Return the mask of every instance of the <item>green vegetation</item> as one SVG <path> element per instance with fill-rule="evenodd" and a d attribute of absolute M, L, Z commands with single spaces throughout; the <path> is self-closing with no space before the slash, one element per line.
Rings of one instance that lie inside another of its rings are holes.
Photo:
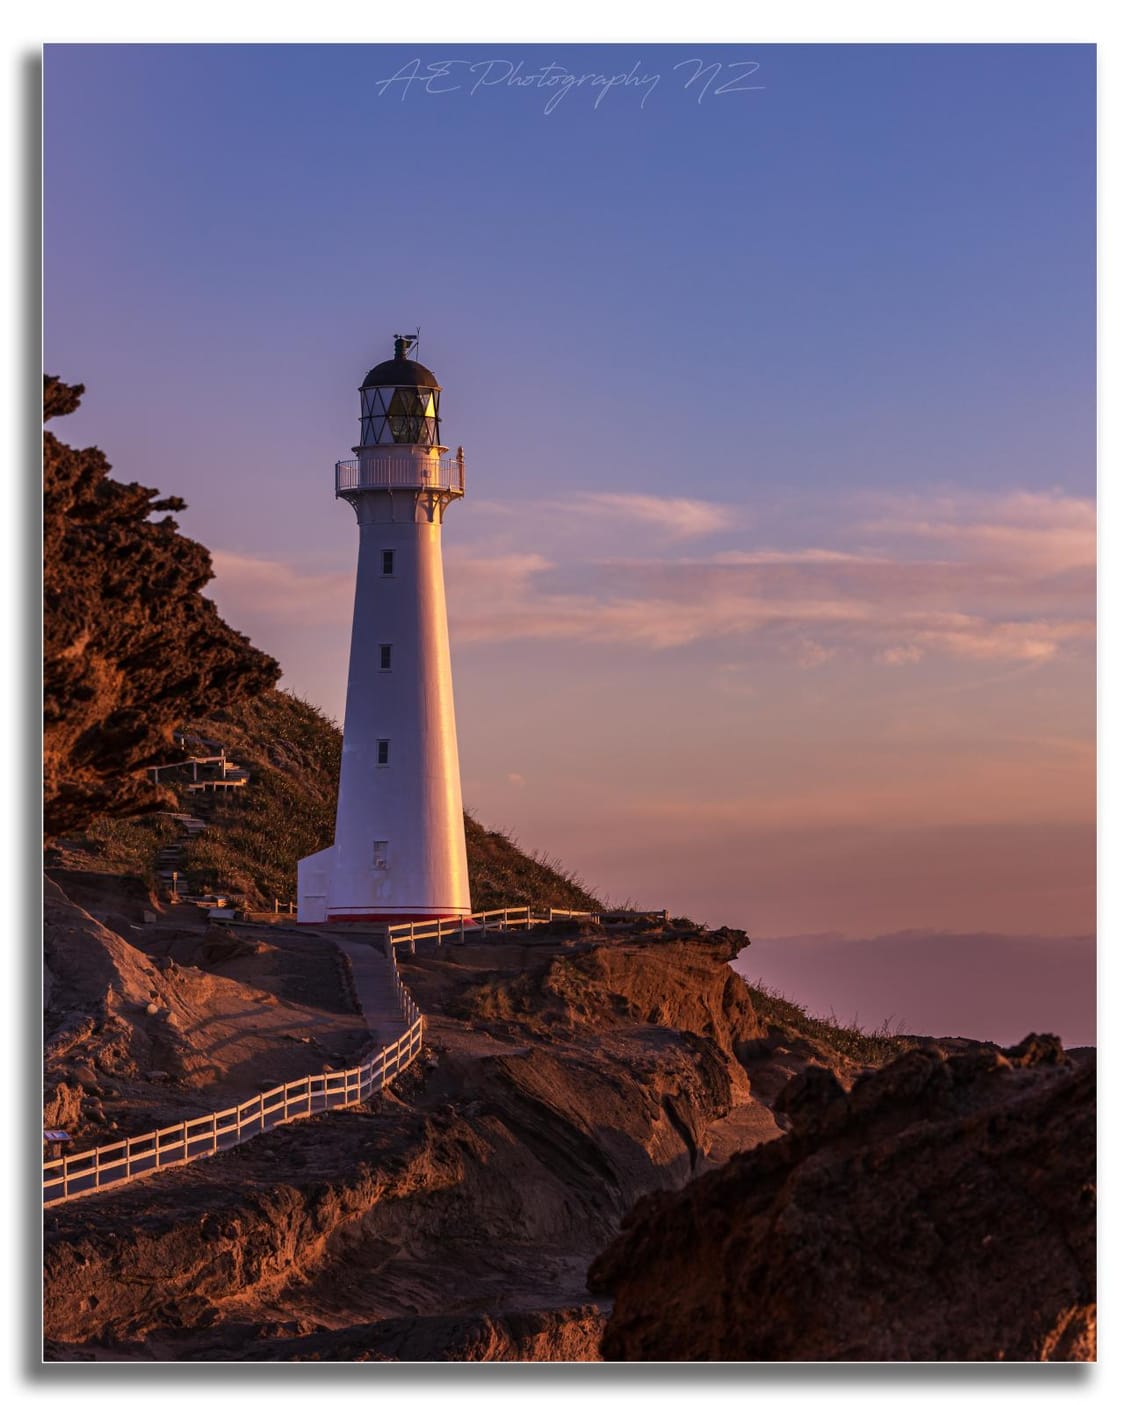
<path fill-rule="evenodd" d="M 251 772 L 249 783 L 239 790 L 185 794 L 186 807 L 208 823 L 199 835 L 186 841 L 186 876 L 192 890 L 231 893 L 255 910 L 270 910 L 275 899 L 285 903 L 296 898 L 296 865 L 299 859 L 333 843 L 341 732 L 320 710 L 290 693 L 274 689 L 229 710 L 187 723 L 187 730 L 223 747 L 228 758 Z"/>
<path fill-rule="evenodd" d="M 114 872 L 140 876 L 149 882 L 156 869 L 158 855 L 163 846 L 179 844 L 184 836 L 180 825 L 168 816 L 156 814 L 129 819 L 102 816 L 94 820 L 84 835 L 68 837 L 68 848 L 78 843 L 82 845 L 80 852 L 68 852 L 69 866 L 104 872 Z M 63 856 L 58 846 L 49 845 L 45 857 L 48 867 L 58 863 Z"/>
<path fill-rule="evenodd" d="M 840 1023 L 833 1015 L 823 1018 L 810 1015 L 803 1006 L 764 986 L 762 982 L 748 982 L 750 995 L 757 1014 L 763 1022 L 808 1039 L 859 1064 L 876 1066 L 885 1063 L 916 1045 L 917 1041 L 897 1029 L 892 1031 L 889 1020 L 875 1031 L 864 1031 L 856 1022 Z"/>

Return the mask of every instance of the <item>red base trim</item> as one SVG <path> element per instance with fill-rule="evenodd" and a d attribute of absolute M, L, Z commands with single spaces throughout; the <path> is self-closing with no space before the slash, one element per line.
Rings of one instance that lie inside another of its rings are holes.
<path fill-rule="evenodd" d="M 364 922 L 381 925 L 394 925 L 434 921 L 438 919 L 449 921 L 467 917 L 469 914 L 452 912 L 392 913 L 337 914 L 327 917 L 324 924 L 304 924 L 308 925 L 322 925 L 355 922 Z"/>

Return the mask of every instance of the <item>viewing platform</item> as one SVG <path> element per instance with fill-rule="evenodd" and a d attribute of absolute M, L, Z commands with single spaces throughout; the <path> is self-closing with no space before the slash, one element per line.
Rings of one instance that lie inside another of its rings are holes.
<path fill-rule="evenodd" d="M 368 458 L 363 461 L 354 458 L 337 462 L 335 466 L 336 496 L 341 496 L 362 490 L 375 489 L 433 489 L 461 497 L 465 489 L 465 465 L 461 454 L 452 460 L 425 455 L 388 455 Z"/>

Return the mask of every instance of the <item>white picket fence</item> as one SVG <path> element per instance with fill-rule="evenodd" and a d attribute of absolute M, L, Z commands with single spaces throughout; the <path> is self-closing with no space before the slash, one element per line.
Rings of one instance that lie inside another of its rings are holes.
<path fill-rule="evenodd" d="M 377 1051 L 361 1065 L 347 1070 L 310 1075 L 273 1088 L 232 1107 L 107 1145 L 43 1162 L 43 1205 L 56 1205 L 228 1149 L 285 1122 L 365 1101 L 412 1063 L 423 1046 L 425 1020 L 397 973 L 396 979 L 407 1028 L 397 1040 Z M 669 917 L 667 912 L 648 914 L 583 912 L 551 909 L 510 908 L 459 918 L 392 926 L 388 930 L 391 960 L 398 944 L 409 944 L 414 954 L 417 940 L 444 938 L 521 927 L 528 928 L 559 919 L 587 917 L 601 922 L 641 916 Z"/>
<path fill-rule="evenodd" d="M 467 935 L 518 928 L 530 928 L 557 920 L 583 918 L 603 924 L 648 917 L 669 921 L 669 910 L 658 910 L 650 912 L 543 909 L 517 907 L 494 910 L 465 917 L 444 918 L 387 926 L 386 931 L 392 948 L 406 943 L 415 951 L 417 941 L 434 938 L 440 944 L 444 937 L 455 936 L 462 942 Z"/>
<path fill-rule="evenodd" d="M 373 1053 L 363 1064 L 349 1069 L 305 1076 L 261 1093 L 233 1107 L 90 1150 L 43 1162 L 43 1205 L 55 1205 L 231 1148 L 281 1123 L 365 1101 L 413 1062 L 423 1045 L 425 1020 L 397 975 L 402 1011 L 409 1026 L 398 1039 Z"/>

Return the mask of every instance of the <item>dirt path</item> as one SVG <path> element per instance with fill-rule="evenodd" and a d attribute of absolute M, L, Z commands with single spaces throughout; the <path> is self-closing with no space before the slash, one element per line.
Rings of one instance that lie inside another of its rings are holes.
<path fill-rule="evenodd" d="M 331 936 L 327 939 L 344 954 L 350 964 L 353 982 L 365 1021 L 379 1045 L 386 1046 L 396 1041 L 408 1028 L 397 984 L 397 975 L 390 956 L 372 944 L 372 939 L 356 939 L 340 936 Z"/>

